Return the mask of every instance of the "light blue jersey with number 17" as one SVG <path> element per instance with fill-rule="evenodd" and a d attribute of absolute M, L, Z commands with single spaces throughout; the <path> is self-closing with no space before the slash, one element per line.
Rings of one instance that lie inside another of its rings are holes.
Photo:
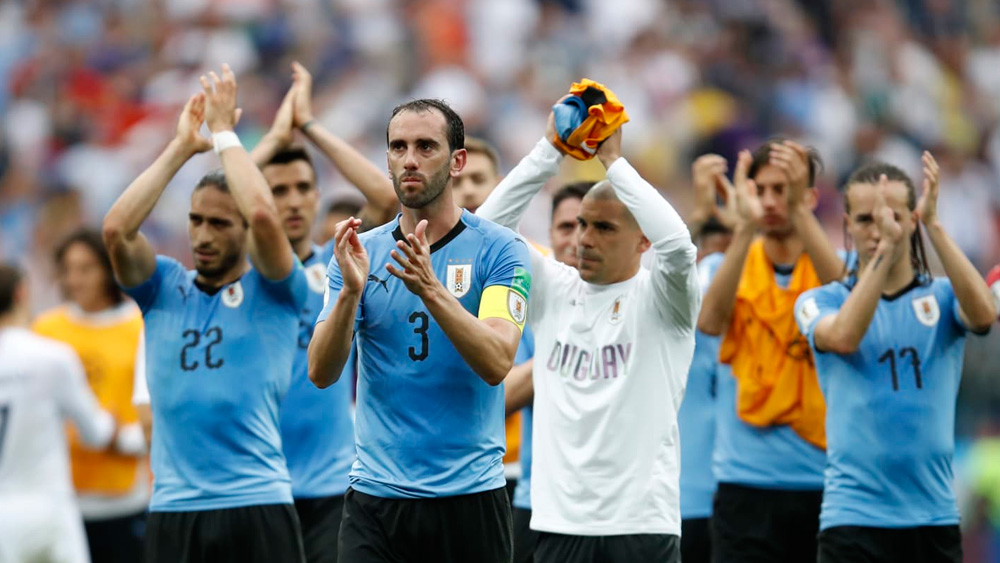
<path fill-rule="evenodd" d="M 145 321 L 147 377 L 154 428 L 151 451 L 154 488 L 150 511 L 199 511 L 293 502 L 279 431 L 279 405 L 288 389 L 296 347 L 298 316 L 309 289 L 299 261 L 284 281 L 269 281 L 252 268 L 236 281 L 210 294 L 197 286 L 194 271 L 188 271 L 174 259 L 158 255 L 154 274 L 145 283 L 124 290 L 138 303 Z"/>
<path fill-rule="evenodd" d="M 505 449 L 503 385 L 490 386 L 468 366 L 417 295 L 410 292 L 402 281 L 385 271 L 384 264 L 396 262 L 389 255 L 403 237 L 398 219 L 359 236 L 372 264 L 354 321 L 359 370 L 356 423 L 357 458 L 350 476 L 351 487 L 363 493 L 384 498 L 428 498 L 479 493 L 505 486 L 502 459 Z M 430 247 L 430 258 L 437 278 L 471 315 L 482 316 L 481 304 L 502 312 L 523 325 L 530 282 L 530 260 L 526 243 L 511 231 L 464 211 L 460 220 L 448 234 Z M 330 297 L 317 322 L 325 321 L 336 301 L 343 284 L 339 266 L 334 258 L 328 270 Z"/>
<path fill-rule="evenodd" d="M 959 317 L 959 305 L 948 279 L 918 280 L 894 296 L 880 298 L 871 323 L 856 353 L 844 355 L 816 350 L 815 327 L 821 319 L 839 311 L 849 296 L 851 286 L 837 281 L 802 294 L 796 302 L 796 320 L 813 349 L 819 381 L 827 406 L 828 459 L 820 521 L 821 530 L 837 526 L 858 526 L 892 528 L 951 525 L 960 522 L 953 487 L 954 431 L 956 400 L 961 375 L 966 331 Z"/>

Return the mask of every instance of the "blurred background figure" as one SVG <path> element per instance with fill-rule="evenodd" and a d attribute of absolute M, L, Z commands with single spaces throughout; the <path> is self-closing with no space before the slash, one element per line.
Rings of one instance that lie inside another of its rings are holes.
<path fill-rule="evenodd" d="M 119 451 L 96 451 L 86 448 L 76 433 L 71 433 L 69 442 L 73 481 L 84 520 L 91 557 L 94 562 L 123 563 L 141 560 L 146 508 L 149 500 L 150 484 L 145 442 L 132 397 L 138 344 L 143 325 L 140 311 L 130 299 L 126 299 L 115 282 L 109 257 L 99 233 L 85 229 L 73 233 L 58 246 L 55 253 L 56 270 L 66 303 L 41 314 L 32 327 L 39 334 L 68 344 L 80 358 L 90 387 L 102 408 L 110 412 L 120 424 L 119 441 L 124 447 Z"/>

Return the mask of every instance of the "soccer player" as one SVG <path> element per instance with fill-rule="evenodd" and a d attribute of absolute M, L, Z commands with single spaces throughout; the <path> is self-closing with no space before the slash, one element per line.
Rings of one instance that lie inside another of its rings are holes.
<path fill-rule="evenodd" d="M 334 259 L 329 268 L 329 301 L 319 317 L 309 349 L 309 376 L 320 388 L 336 383 L 356 337 L 359 368 L 356 428 L 357 461 L 352 469 L 341 528 L 339 554 L 341 563 L 410 560 L 508 562 L 511 556 L 511 517 L 502 468 L 504 393 L 500 384 L 511 369 L 527 310 L 530 279 L 527 245 L 514 234 L 461 209 L 454 202 L 450 184 L 465 164 L 464 124 L 449 106 L 439 100 L 416 100 L 395 107 L 387 127 L 388 168 L 403 211 L 396 220 L 358 236 L 361 221 L 353 218 L 338 226 Z"/>
<path fill-rule="evenodd" d="M 30 311 L 27 285 L 19 268 L 0 263 L 0 444 L 0 562 L 51 561 L 87 563 L 90 559 L 79 510 L 73 493 L 64 420 L 71 419 L 83 444 L 102 450 L 115 443 L 116 425 L 112 416 L 101 408 L 89 387 L 80 360 L 68 345 L 34 334 L 28 330 Z"/>
<path fill-rule="evenodd" d="M 737 215 L 732 240 L 725 253 L 719 261 L 704 297 L 697 328 L 709 335 L 722 337 L 716 391 L 717 416 L 713 471 L 718 483 L 712 514 L 712 560 L 727 563 L 742 562 L 805 561 L 814 559 L 825 462 L 824 405 L 807 346 L 794 321 L 794 299 L 804 291 L 843 276 L 844 266 L 813 213 L 818 191 L 813 187 L 819 165 L 818 156 L 794 142 L 773 140 L 753 151 L 741 151 L 734 173 L 734 186 L 724 185 Z"/>
<path fill-rule="evenodd" d="M 583 197 L 578 214 L 577 247 L 579 270 L 531 251 L 535 279 L 529 316 L 537 353 L 533 376 L 535 394 L 533 427 L 531 491 L 531 528 L 540 532 L 535 562 L 680 561 L 679 458 L 677 416 L 694 347 L 694 327 L 699 304 L 694 245 L 684 223 L 671 205 L 622 158 L 620 128 L 601 145 L 596 155 L 607 169 L 607 180 L 598 183 Z M 562 153 L 553 146 L 554 118 L 550 113 L 546 136 L 504 179 L 478 213 L 513 229 L 536 192 L 558 171 Z M 641 254 L 652 247 L 655 261 L 649 270 L 640 267 Z"/>
<path fill-rule="evenodd" d="M 711 559 L 710 519 L 712 512 L 712 501 L 716 488 L 716 481 L 712 472 L 712 456 L 715 439 L 715 417 L 716 374 L 718 362 L 719 339 L 697 331 L 696 344 L 683 401 L 678 414 L 681 450 L 680 488 L 682 528 L 681 545 L 682 560 L 688 563 L 708 563 Z M 723 157 L 710 154 L 697 158 L 691 167 L 696 205 L 687 223 L 694 229 L 694 240 L 698 247 L 700 288 L 703 293 L 732 237 L 731 224 L 733 220 L 730 209 L 719 207 L 716 203 L 717 186 L 724 181 L 727 164 Z"/>
<path fill-rule="evenodd" d="M 156 161 L 127 188 L 106 215 L 103 234 L 119 282 L 143 311 L 146 335 L 146 367 L 153 418 L 152 460 L 155 479 L 145 546 L 146 562 L 255 561 L 303 561 L 303 549 L 279 432 L 279 404 L 288 389 L 296 347 L 299 314 L 307 298 L 308 284 L 280 222 L 268 185 L 233 131 L 238 118 L 236 77 L 225 64 L 220 79 L 214 72 L 201 78 L 204 91 L 192 96 L 181 114 L 176 135 Z M 194 189 L 188 223 L 196 271 L 186 271 L 177 260 L 155 254 L 139 228 L 178 169 L 194 154 L 211 149 L 213 142 L 225 172 L 208 174 Z M 203 120 L 212 134 L 212 142 L 199 134 Z"/>
<path fill-rule="evenodd" d="M 311 107 L 311 77 L 304 67 L 293 62 L 293 85 L 277 113 L 270 131 L 251 153 L 268 183 L 285 232 L 305 270 L 309 283 L 309 297 L 299 316 L 298 344 L 290 387 L 281 407 L 282 444 L 292 482 L 292 491 L 302 531 L 307 563 L 336 563 L 338 538 L 349 471 L 355 459 L 353 409 L 353 388 L 346 384 L 323 390 L 317 389 L 308 379 L 306 354 L 316 318 L 322 308 L 326 285 L 326 268 L 333 256 L 333 245 L 318 246 L 310 240 L 320 201 L 315 170 L 308 152 L 291 144 L 296 129 L 303 132 L 366 197 L 367 205 L 359 210 L 363 226 L 383 224 L 395 214 L 398 204 L 390 179 L 362 155 L 313 119 Z M 352 372 L 346 375 L 349 381 L 355 377 Z"/>
<path fill-rule="evenodd" d="M 823 563 L 851 561 L 953 563 L 963 561 L 952 466 L 956 399 L 961 375 L 966 332 L 987 333 L 997 314 L 988 286 L 937 219 L 939 167 L 930 154 L 923 153 L 924 189 L 919 201 L 912 180 L 897 167 L 879 162 L 864 165 L 849 177 L 845 191 L 845 222 L 859 257 L 858 269 L 846 281 L 831 283 L 803 294 L 796 303 L 796 318 L 811 347 L 827 405 L 828 462 L 820 520 L 818 562 Z M 922 223 L 948 278 L 932 278 L 928 273 L 921 237 Z"/>
<path fill-rule="evenodd" d="M 33 324 L 33 330 L 39 334 L 70 345 L 82 361 L 90 384 L 102 407 L 112 413 L 122 425 L 118 435 L 125 451 L 96 451 L 84 447 L 75 436 L 70 436 L 70 453 L 74 484 L 86 531 L 92 561 L 130 563 L 141 559 L 146 508 L 149 500 L 149 478 L 146 459 L 146 443 L 132 399 L 136 354 L 142 326 L 141 313 L 132 301 L 126 299 L 115 282 L 110 260 L 99 232 L 85 228 L 70 235 L 56 250 L 55 259 L 66 303 L 41 315 Z"/>

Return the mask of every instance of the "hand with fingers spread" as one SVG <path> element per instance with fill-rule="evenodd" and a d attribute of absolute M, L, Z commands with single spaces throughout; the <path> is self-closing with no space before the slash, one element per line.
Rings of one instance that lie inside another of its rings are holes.
<path fill-rule="evenodd" d="M 734 174 L 732 192 L 732 205 L 738 225 L 757 227 L 765 214 L 757 192 L 757 187 L 754 181 L 748 177 L 748 172 L 753 159 L 751 154 L 747 149 L 740 152 Z"/>
<path fill-rule="evenodd" d="M 238 122 L 241 110 L 237 108 L 237 85 L 235 76 L 228 64 L 222 64 L 222 77 L 211 71 L 206 75 L 201 75 L 199 79 L 204 91 L 206 106 L 205 119 L 209 129 L 213 133 L 233 130 Z"/>
<path fill-rule="evenodd" d="M 926 226 L 932 226 L 937 220 L 937 204 L 939 189 L 939 184 L 940 168 L 936 161 L 930 152 L 926 151 L 922 154 L 923 172 L 924 176 L 923 187 L 923 191 L 916 208 L 917 214 L 921 222 Z"/>
<path fill-rule="evenodd" d="M 392 275 L 402 280 L 409 291 L 422 298 L 428 295 L 437 288 L 444 288 L 436 276 L 430 258 L 430 246 L 427 242 L 425 234 L 428 220 L 421 220 L 417 225 L 413 233 L 406 236 L 407 242 L 400 241 L 396 243 L 397 249 L 389 253 L 399 265 L 386 264 L 386 270 Z"/>
<path fill-rule="evenodd" d="M 695 208 L 691 218 L 691 223 L 702 223 L 714 216 L 725 226 L 731 228 L 735 225 L 736 219 L 732 205 L 736 202 L 730 196 L 732 187 L 725 175 L 728 165 L 725 159 L 721 156 L 713 154 L 705 154 L 696 159 L 692 166 L 692 174 L 695 193 Z M 727 205 L 720 208 L 715 201 L 718 194 Z"/>
<path fill-rule="evenodd" d="M 772 144 L 769 157 L 769 164 L 776 167 L 785 174 L 788 184 L 788 200 L 790 208 L 799 205 L 804 199 L 806 190 L 810 188 L 809 167 L 809 155 L 807 150 L 801 145 L 792 141 L 786 141 Z"/>
<path fill-rule="evenodd" d="M 304 66 L 297 62 L 292 62 L 293 74 L 293 89 L 295 93 L 293 101 L 293 122 L 295 128 L 300 128 L 314 119 L 311 108 L 312 76 Z"/>
<path fill-rule="evenodd" d="M 191 96 L 183 108 L 178 122 L 175 140 L 188 154 L 194 154 L 204 152 L 212 148 L 212 142 L 201 134 L 200 130 L 205 118 L 205 96 L 202 92 Z"/>
<path fill-rule="evenodd" d="M 370 267 L 368 253 L 360 241 L 357 230 L 361 227 L 362 220 L 352 217 L 340 222 L 335 227 L 334 235 L 335 243 L 334 254 L 340 269 L 343 281 L 343 291 L 356 295 L 362 292 L 367 281 Z"/>

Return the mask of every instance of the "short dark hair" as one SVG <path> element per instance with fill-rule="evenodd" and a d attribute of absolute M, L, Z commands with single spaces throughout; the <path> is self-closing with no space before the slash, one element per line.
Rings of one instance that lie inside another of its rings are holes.
<path fill-rule="evenodd" d="M 62 271 L 64 258 L 69 248 L 75 244 L 81 244 L 87 247 L 96 257 L 100 266 L 104 271 L 107 277 L 105 292 L 109 299 L 115 304 L 120 304 L 124 299 L 123 293 L 116 282 L 109 254 L 103 242 L 102 236 L 98 231 L 88 228 L 82 228 L 72 233 L 61 242 L 57 247 L 54 254 L 54 258 L 58 269 Z"/>
<path fill-rule="evenodd" d="M 715 234 L 732 234 L 732 229 L 723 224 L 715 215 L 712 215 L 702 224 L 694 235 L 695 240 L 699 240 L 703 237 Z"/>
<path fill-rule="evenodd" d="M 357 217 L 362 208 L 362 206 L 355 202 L 347 200 L 335 200 L 329 204 L 326 210 L 326 214 L 341 213 L 352 216 Z"/>
<path fill-rule="evenodd" d="M 495 173 L 499 176 L 500 170 L 500 162 L 497 150 L 490 144 L 486 141 L 477 137 L 466 137 L 464 142 L 467 153 L 472 154 L 481 154 L 487 157 L 491 163 Z"/>
<path fill-rule="evenodd" d="M 556 210 L 563 201 L 569 199 L 573 199 L 582 200 L 590 190 L 596 183 L 592 181 L 580 181 L 578 182 L 570 183 L 563 186 L 553 195 L 552 204 L 552 216 L 554 216 Z"/>
<path fill-rule="evenodd" d="M 305 147 L 297 145 L 292 145 L 274 154 L 261 168 L 271 165 L 277 165 L 286 164 L 301 160 L 306 162 L 310 167 L 314 169 L 314 165 L 311 157 Z"/>
<path fill-rule="evenodd" d="M 16 291 L 22 282 L 23 278 L 23 274 L 20 268 L 11 263 L 0 263 L 0 315 L 6 314 L 12 311 L 14 306 L 14 299 Z"/>
<path fill-rule="evenodd" d="M 789 139 L 778 137 L 770 139 L 753 151 L 752 156 L 752 162 L 748 170 L 748 178 L 755 179 L 756 176 L 765 165 L 769 164 L 771 151 L 773 146 L 784 142 Z M 814 188 L 817 175 L 823 170 L 824 165 L 821 157 L 816 149 L 812 147 L 806 146 L 809 169 L 809 186 Z"/>
<path fill-rule="evenodd" d="M 229 189 L 226 177 L 224 172 L 221 168 L 210 172 L 204 175 L 195 186 L 194 192 L 206 187 L 213 187 L 225 193 L 229 193 Z"/>
<path fill-rule="evenodd" d="M 458 115 L 445 101 L 438 99 L 416 99 L 397 106 L 392 110 L 389 123 L 400 113 L 404 111 L 411 111 L 419 113 L 426 112 L 436 109 L 442 113 L 446 121 L 446 134 L 450 151 L 454 151 L 465 147 L 465 138 L 464 123 Z M 386 138 L 388 144 L 388 125 L 387 123 Z"/>

